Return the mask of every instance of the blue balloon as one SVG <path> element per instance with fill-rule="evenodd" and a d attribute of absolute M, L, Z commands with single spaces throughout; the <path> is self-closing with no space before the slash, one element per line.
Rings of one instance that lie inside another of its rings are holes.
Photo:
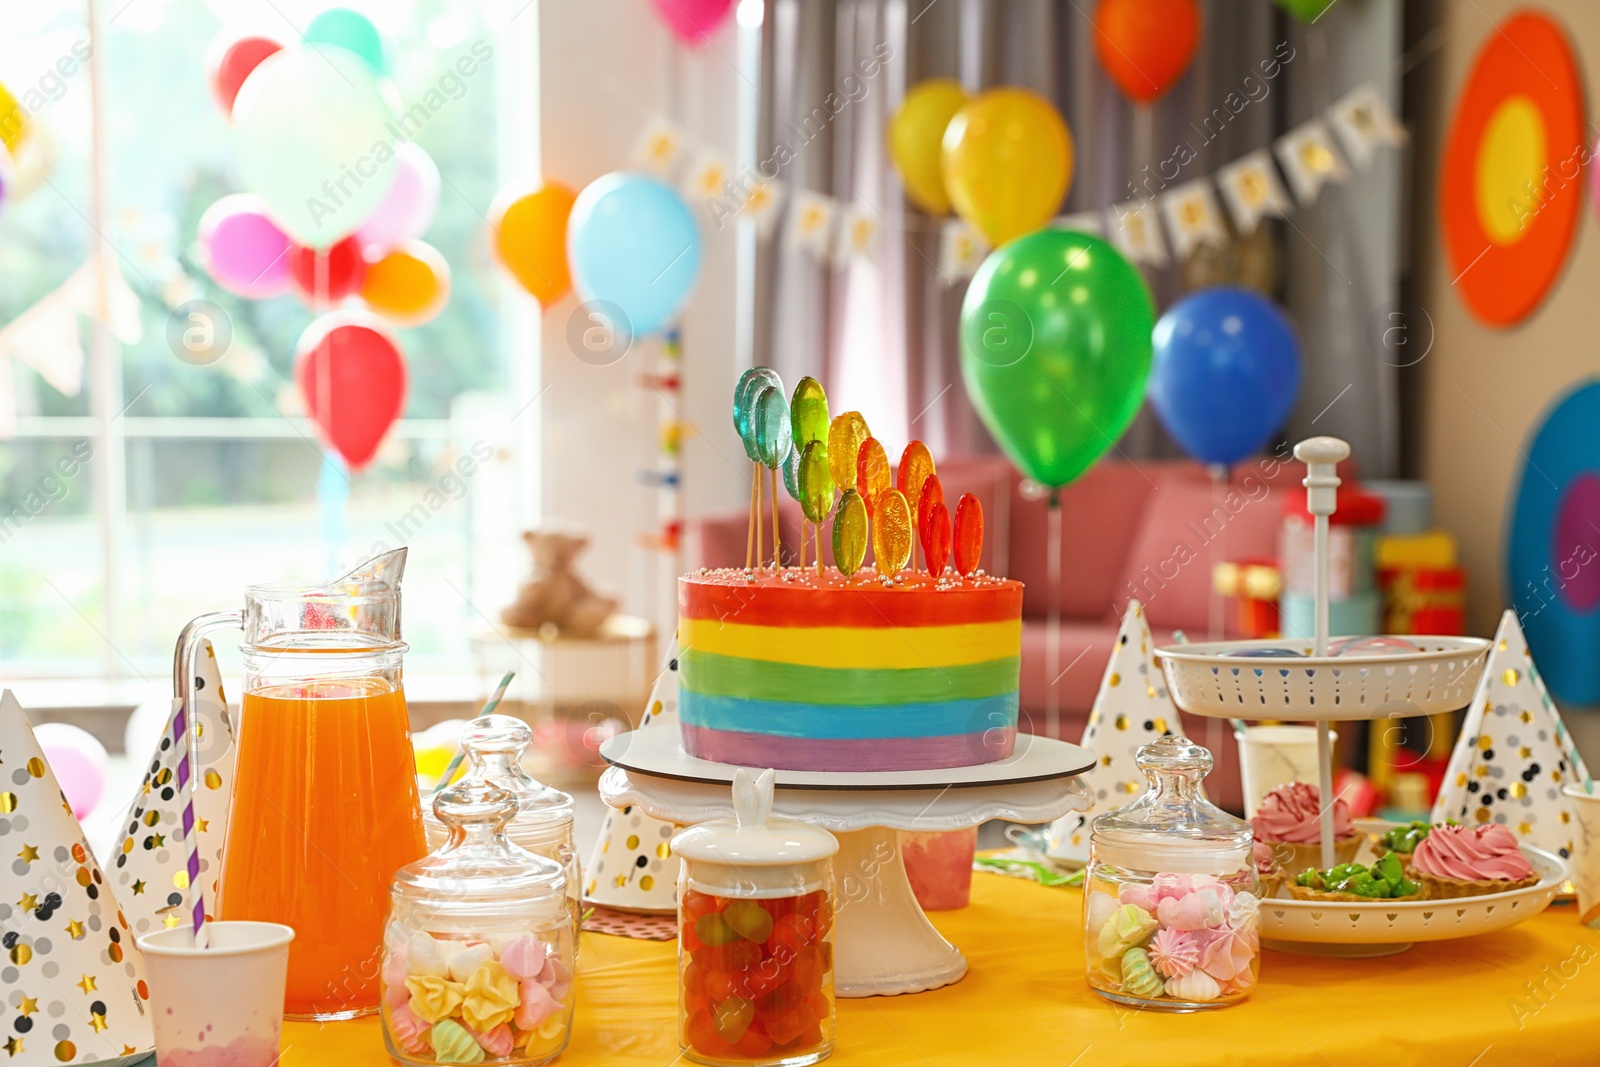
<path fill-rule="evenodd" d="M 1192 293 L 1171 307 L 1159 320 L 1153 334 L 1154 352 L 1148 396 L 1166 429 L 1192 457 L 1205 463 L 1231 465 L 1259 451 L 1285 422 L 1297 401 L 1302 375 L 1299 344 L 1290 321 L 1274 304 L 1254 292 L 1236 288 L 1213 288 Z"/>
<path fill-rule="evenodd" d="M 616 306 L 627 319 L 617 327 L 634 336 L 653 333 L 668 325 L 684 304 L 697 277 L 701 259 L 701 236 L 689 208 L 675 190 L 659 180 L 636 173 L 612 172 L 591 183 L 577 196 L 568 222 L 567 245 L 570 269 L 577 294 L 584 302 L 603 301 Z"/>

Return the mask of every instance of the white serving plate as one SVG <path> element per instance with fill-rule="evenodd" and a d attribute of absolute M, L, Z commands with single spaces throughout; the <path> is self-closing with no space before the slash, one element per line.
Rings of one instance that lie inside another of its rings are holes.
<path fill-rule="evenodd" d="M 1263 946 L 1280 951 L 1358 958 L 1395 954 L 1411 947 L 1415 942 L 1445 940 L 1488 933 L 1515 925 L 1541 913 L 1558 894 L 1568 875 L 1563 859 L 1525 844 L 1521 849 L 1541 877 L 1535 886 L 1477 897 L 1410 901 L 1374 901 L 1369 903 L 1305 901 L 1280 896 L 1261 901 L 1260 915 Z M 1357 861 L 1370 862 L 1373 837 L 1391 825 L 1380 820 L 1358 820 L 1358 827 L 1369 834 Z"/>
<path fill-rule="evenodd" d="M 1406 636 L 1423 651 L 1394 655 L 1319 657 L 1311 655 L 1311 643 L 1297 638 L 1201 643 L 1162 647 L 1155 650 L 1174 702 L 1184 712 L 1201 716 L 1253 720 L 1332 721 L 1414 716 L 1458 710 L 1470 703 L 1483 669 L 1490 642 L 1476 637 Z M 1262 648 L 1291 648 L 1303 654 L 1296 658 L 1251 658 L 1228 654 Z"/>

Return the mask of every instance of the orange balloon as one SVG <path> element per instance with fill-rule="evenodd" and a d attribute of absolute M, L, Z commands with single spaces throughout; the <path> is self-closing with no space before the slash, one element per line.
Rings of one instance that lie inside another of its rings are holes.
<path fill-rule="evenodd" d="M 1095 15 L 1095 45 L 1102 66 L 1124 94 L 1139 103 L 1148 103 L 1165 94 L 1188 69 L 1201 33 L 1201 17 L 1196 0 L 1101 0 Z"/>
<path fill-rule="evenodd" d="M 369 265 L 360 294 L 371 309 L 397 325 L 406 326 L 420 325 L 434 318 L 447 303 L 450 289 L 450 273 L 448 265 L 438 250 L 421 241 L 411 240 Z"/>
<path fill-rule="evenodd" d="M 489 215 L 491 246 L 497 259 L 542 306 L 547 308 L 563 297 L 572 287 L 566 254 L 566 230 L 576 193 L 564 185 L 548 181 L 534 191 L 508 188 L 497 197 Z"/>

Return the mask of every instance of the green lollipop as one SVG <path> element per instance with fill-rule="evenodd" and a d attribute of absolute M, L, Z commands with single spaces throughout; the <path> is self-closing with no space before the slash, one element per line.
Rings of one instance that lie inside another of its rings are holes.
<path fill-rule="evenodd" d="M 804 377 L 796 384 L 790 404 L 792 433 L 798 450 L 809 442 L 827 440 L 830 424 L 827 400 L 823 387 L 814 378 Z"/>
<path fill-rule="evenodd" d="M 799 480 L 799 472 L 801 457 L 798 441 L 794 441 L 782 464 L 783 479 L 786 490 L 793 500 L 801 501 L 801 490 Z"/>
<path fill-rule="evenodd" d="M 799 502 L 806 520 L 815 523 L 821 523 L 832 509 L 835 489 L 829 465 L 826 446 L 823 441 L 814 440 L 805 444 L 798 463 L 798 493 L 793 494 Z"/>
<path fill-rule="evenodd" d="M 782 382 L 778 374 L 769 367 L 753 367 L 742 374 L 735 388 L 733 410 L 733 421 L 748 459 L 759 461 L 751 416 L 755 399 L 762 388 L 772 387 L 782 391 Z"/>
<path fill-rule="evenodd" d="M 793 446 L 789 408 L 780 386 L 776 387 L 768 385 L 757 390 L 749 415 L 757 460 L 764 466 L 774 470 L 781 465 Z"/>

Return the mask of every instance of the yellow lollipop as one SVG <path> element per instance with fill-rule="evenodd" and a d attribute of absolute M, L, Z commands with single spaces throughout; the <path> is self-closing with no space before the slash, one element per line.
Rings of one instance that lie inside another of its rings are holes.
<path fill-rule="evenodd" d="M 842 495 L 836 511 L 833 527 L 832 540 L 835 564 L 845 577 L 849 577 L 859 570 L 864 560 L 868 543 L 869 523 L 867 511 L 859 493 L 850 487 Z"/>
<path fill-rule="evenodd" d="M 858 411 L 848 411 L 834 418 L 829 426 L 827 450 L 831 472 L 835 486 L 841 489 L 857 484 L 857 459 L 861 445 L 871 434 L 866 422 Z"/>
<path fill-rule="evenodd" d="M 913 536 L 912 512 L 906 495 L 896 488 L 883 489 L 877 496 L 872 531 L 873 545 L 877 569 L 881 575 L 894 575 L 906 567 L 911 555 Z"/>

